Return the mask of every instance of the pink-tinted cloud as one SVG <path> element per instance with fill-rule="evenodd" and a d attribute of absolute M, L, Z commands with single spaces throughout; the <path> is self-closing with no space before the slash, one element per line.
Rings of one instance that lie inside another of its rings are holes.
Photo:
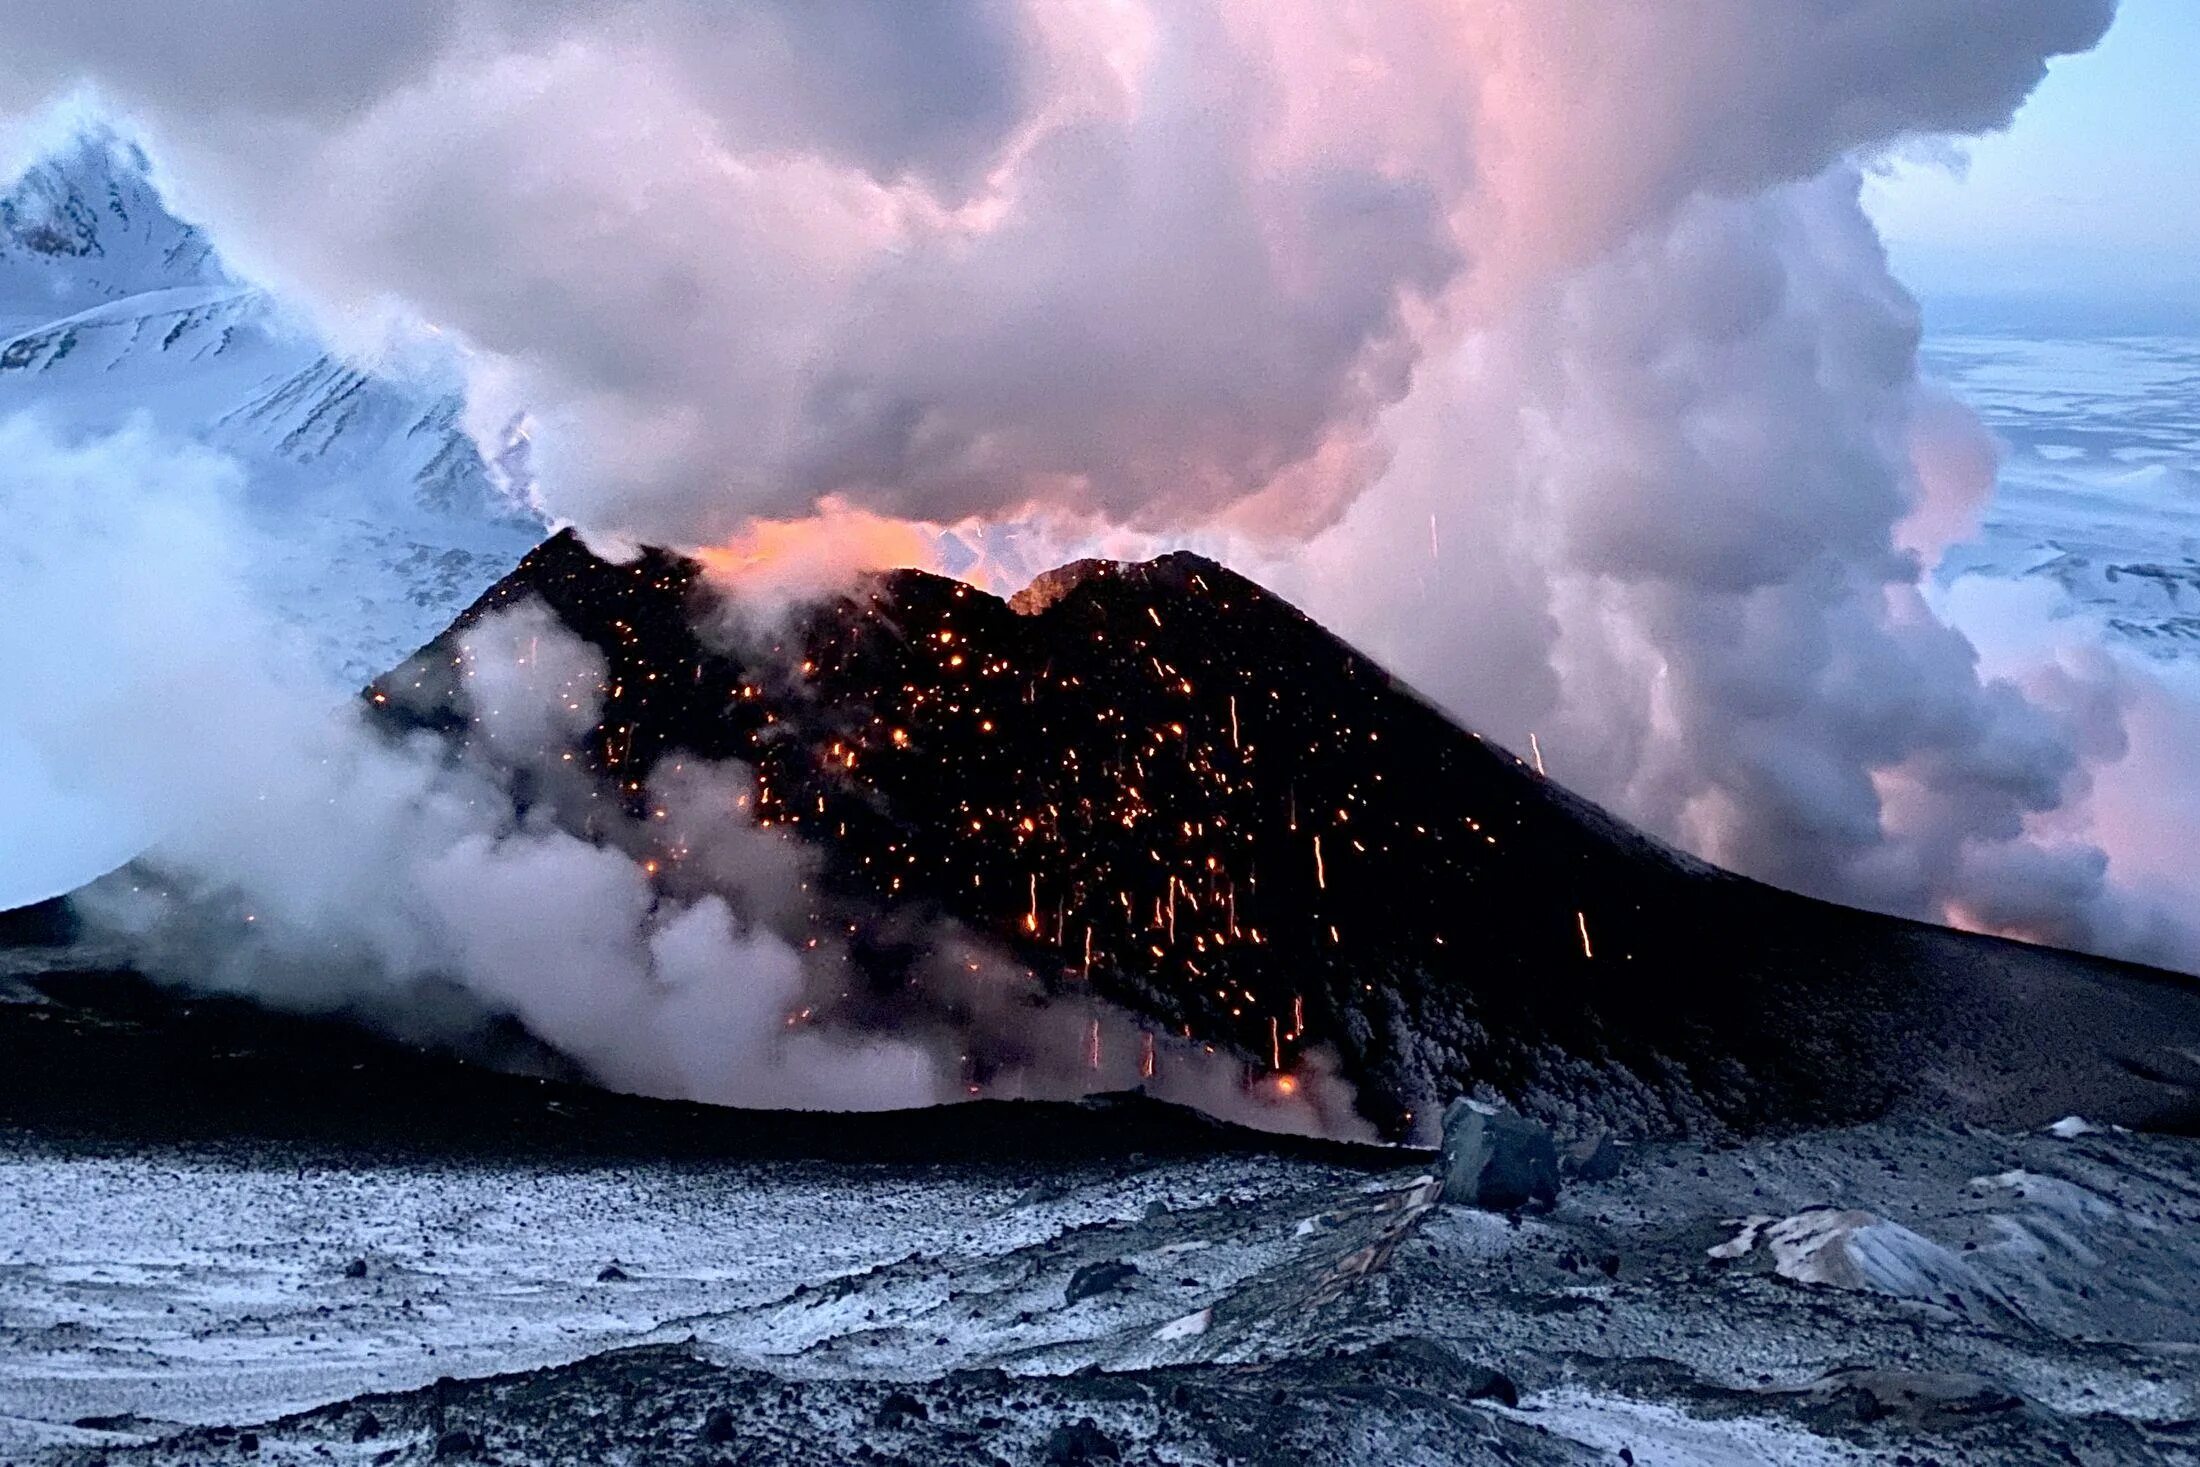
<path fill-rule="evenodd" d="M 551 509 L 601 531 L 697 544 L 726 538 L 751 517 L 796 518 L 826 495 L 877 513 L 942 522 L 1048 506 L 1157 530 L 1193 527 L 1240 506 L 1240 521 L 1296 533 L 1332 520 L 1388 457 L 1374 424 L 1466 311 L 1486 317 L 1552 273 L 1585 262 L 1701 189 L 1746 193 L 1911 131 L 1997 126 L 2038 77 L 2047 54 L 2088 44 L 2108 18 L 2106 0 L 1709 0 L 1619 8 L 1593 0 L 947 2 L 912 6 L 626 0 L 599 6 L 471 0 L 357 17 L 340 8 L 203 0 L 139 24 L 105 6 L 0 5 L 0 74 L 22 98 L 87 82 L 151 131 L 178 192 L 251 267 L 298 285 L 333 315 L 376 319 L 392 297 L 465 340 L 476 354 L 475 415 L 490 430 L 523 405 L 541 422 L 540 484 Z"/>

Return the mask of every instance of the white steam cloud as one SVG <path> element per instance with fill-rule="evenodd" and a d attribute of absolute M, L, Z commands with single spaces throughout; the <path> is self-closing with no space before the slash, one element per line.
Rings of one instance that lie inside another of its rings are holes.
<path fill-rule="evenodd" d="M 88 84 L 147 131 L 180 200 L 250 272 L 296 285 L 338 318 L 377 319 L 393 297 L 472 345 L 476 416 L 493 430 L 523 407 L 547 425 L 538 465 L 548 508 L 593 530 L 672 544 L 714 543 L 758 517 L 792 519 L 834 496 L 863 509 L 942 522 L 1044 506 L 1167 531 L 1229 512 L 1260 528 L 1298 530 L 1334 519 L 1384 456 L 1375 418 L 1458 321 L 1503 311 L 1523 284 L 1594 257 L 1697 192 L 1748 193 L 1912 133 L 1998 126 L 2042 74 L 2046 56 L 2092 44 L 2110 18 L 2110 0 L 1706 0 L 1616 7 L 1603 0 L 1186 0 L 955 0 L 905 5 L 832 0 L 408 3 L 363 17 L 275 0 L 209 0 L 163 8 L 0 3 L 0 93 L 29 99 Z"/>
<path fill-rule="evenodd" d="M 1395 415 L 1400 455 L 1382 482 L 1287 580 L 1434 694 L 1517 746 L 1535 733 L 1554 775 L 1701 855 L 1785 886 L 1870 906 L 2167 961 L 2200 957 L 2181 931 L 2112 896 L 2100 832 L 2047 818 L 2125 770 L 2093 770 L 2122 752 L 2112 696 L 2073 697 L 2074 682 L 2135 677 L 2099 664 L 2032 691 L 1982 668 L 1977 651 L 1926 604 L 1922 576 L 1991 490 L 1996 451 L 1972 418 L 1917 382 L 1917 309 L 1890 277 L 1850 171 L 1738 199 L 1701 196 L 1586 267 L 1530 294 L 1427 371 Z M 1418 539 L 1419 575 L 1397 575 L 1402 550 Z"/>

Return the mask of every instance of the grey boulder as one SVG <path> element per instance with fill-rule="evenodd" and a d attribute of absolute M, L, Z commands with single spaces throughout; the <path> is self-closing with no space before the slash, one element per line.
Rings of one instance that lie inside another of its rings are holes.
<path fill-rule="evenodd" d="M 1511 1210 L 1532 1202 L 1551 1203 L 1558 1194 L 1560 1179 L 1557 1145 L 1549 1127 L 1510 1112 L 1488 1113 L 1463 1100 L 1454 1101 L 1444 1115 L 1442 1150 L 1442 1198 L 1448 1202 L 1490 1210 Z"/>

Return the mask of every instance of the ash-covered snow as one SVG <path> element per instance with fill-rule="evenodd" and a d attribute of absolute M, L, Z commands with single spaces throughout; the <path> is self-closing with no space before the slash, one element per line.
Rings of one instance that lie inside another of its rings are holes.
<path fill-rule="evenodd" d="M 1776 1275 L 1793 1281 L 1929 1301 L 2008 1308 L 2007 1300 L 1959 1255 L 1908 1228 L 1866 1210 L 1817 1207 L 1783 1219 L 1749 1218 L 1736 1237 L 1707 1251 L 1712 1259 L 1747 1259 L 1761 1244 L 1769 1250 Z"/>
<path fill-rule="evenodd" d="M 1882 1124 L 1733 1146 L 1642 1145 L 1616 1180 L 1571 1188 L 1550 1211 L 1508 1216 L 1430 1205 L 1426 1174 L 1410 1164 L 1377 1178 L 1285 1156 L 1084 1159 L 1034 1174 L 993 1165 L 887 1166 L 813 1162 L 374 1162 L 266 1145 L 91 1153 L 11 1138 L 0 1149 L 0 1452 L 22 1462 L 226 1461 L 252 1430 L 260 1461 L 429 1461 L 452 1430 L 479 1433 L 487 1457 L 534 1462 L 657 1460 L 1052 1462 L 1087 1423 L 1127 1462 L 1563 1462 L 1886 1461 L 2200 1461 L 2200 1155 L 2191 1141 L 2105 1132 L 2071 1139 Z M 1738 1198 L 1763 1209 L 1765 1242 L 1723 1250 Z M 1071 1300 L 1070 1280 L 1102 1260 L 1135 1265 L 1112 1289 Z M 727 1440 L 704 1442 L 714 1407 Z"/>

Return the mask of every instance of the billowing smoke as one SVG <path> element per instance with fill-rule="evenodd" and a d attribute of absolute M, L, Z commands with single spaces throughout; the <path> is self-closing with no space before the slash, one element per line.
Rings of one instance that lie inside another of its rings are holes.
<path fill-rule="evenodd" d="M 1995 452 L 1973 420 L 1916 381 L 1917 310 L 1890 278 L 1849 172 L 1738 199 L 1701 196 L 1596 261 L 1523 298 L 1428 371 L 1398 412 L 1401 454 L 1382 484 L 1321 542 L 1301 575 L 1317 604 L 1332 587 L 1342 622 L 1452 706 L 1476 711 L 1493 734 L 1524 747 L 1533 733 L 1555 774 L 1697 853 L 1792 888 L 2064 942 L 2134 950 L 2125 919 L 2105 908 L 2102 850 L 2041 824 L 2083 786 L 2084 764 L 2108 750 L 2058 698 L 1982 672 L 1976 650 L 1928 607 L 1920 583 L 1930 561 L 1991 488 Z M 1417 538 L 1419 574 L 1394 574 Z"/>
<path fill-rule="evenodd" d="M 1545 749 L 1555 775 L 1699 852 L 1788 885 L 1884 907 L 2163 958 L 2192 953 L 2132 895 L 2171 874 L 2133 845 L 2124 782 L 2154 764 L 2180 706 L 2113 665 L 1982 659 L 1927 601 L 1923 573 L 1991 491 L 1994 449 L 1967 414 L 1919 383 L 1917 310 L 1893 279 L 1856 197 L 1858 162 L 1913 137 L 2001 127 L 2057 54 L 2091 46 L 2112 18 L 2113 0 L 1569 0 L 971 3 L 877 6 L 624 0 L 597 6 L 470 0 L 375 14 L 237 0 L 123 25 L 107 6 L 0 6 L 0 75 L 24 98 L 85 86 L 147 134 L 181 208 L 208 223 L 243 270 L 287 285 L 354 336 L 408 315 L 462 342 L 483 434 L 530 414 L 543 505 L 601 538 L 716 547 L 733 567 L 793 561 L 797 587 L 840 568 L 851 526 L 884 555 L 901 520 L 1096 545 L 1188 537 L 1262 573 L 1495 735 Z M 678 955 L 771 932 L 768 917 L 696 898 L 642 938 Z M 536 857 L 524 827 L 485 847 L 488 864 Z M 485 705 L 555 731 L 557 707 L 521 713 L 501 689 Z"/>
<path fill-rule="evenodd" d="M 940 522 L 1046 507 L 1157 530 L 1199 525 L 1227 512 L 1268 531 L 1325 524 L 1368 484 L 1386 449 L 1375 422 L 1460 318 L 1502 312 L 1523 284 L 1593 258 L 1697 192 L 1747 193 L 1912 133 L 1998 126 L 2041 75 L 2047 55 L 2090 45 L 2108 21 L 2110 0 L 1731 0 L 1615 7 L 1601 0 L 1242 0 L 960 0 L 920 6 L 624 0 L 598 6 L 469 0 L 351 16 L 266 0 L 172 6 L 152 25 L 102 5 L 0 7 L 0 82 L 25 99 L 88 83 L 148 131 L 180 201 L 250 273 L 297 285 L 336 319 L 378 320 L 393 297 L 474 348 L 476 416 L 493 431 L 523 407 L 547 425 L 537 466 L 550 510 L 594 530 L 683 545 L 717 542 L 756 517 L 799 518 L 828 495 L 867 510 Z"/>
<path fill-rule="evenodd" d="M 295 1007 L 352 1012 L 431 1039 L 465 1038 L 506 1017 L 616 1089 L 733 1104 L 854 1110 L 927 1104 L 974 1095 L 1056 1097 L 1139 1086 L 1266 1126 L 1351 1130 L 1350 1099 L 1313 1069 L 1293 1094 L 1243 1089 L 1237 1064 L 1156 1036 L 1154 1074 L 1144 1076 L 1145 1037 L 1127 1016 L 1094 1002 L 1047 995 L 1029 972 L 952 925 L 875 912 L 847 929 L 900 922 L 915 962 L 891 990 L 880 990 L 835 927 L 820 928 L 811 849 L 754 818 L 754 777 L 743 765 L 672 759 L 658 769 L 638 816 L 578 756 L 602 715 L 604 660 L 533 603 L 476 622 L 446 674 L 469 739 L 395 733 L 290 647 L 241 574 L 259 548 L 238 507 L 239 478 L 221 459 L 141 430 L 71 445 L 29 418 L 0 422 L 0 519 L 10 527 L 0 614 L 0 681 L 42 695 L 10 719 L 10 789 L 49 790 L 35 860 L 50 870 L 46 844 L 83 838 L 91 861 L 137 860 L 78 896 L 98 938 L 153 975 L 207 989 L 248 991 Z"/>

